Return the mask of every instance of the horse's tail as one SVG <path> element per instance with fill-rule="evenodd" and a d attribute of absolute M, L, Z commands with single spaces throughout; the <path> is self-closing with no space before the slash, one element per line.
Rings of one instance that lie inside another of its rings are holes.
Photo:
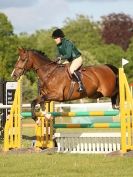
<path fill-rule="evenodd" d="M 106 64 L 106 66 L 108 66 L 118 77 L 119 72 L 118 68 L 115 66 L 110 64 Z"/>
<path fill-rule="evenodd" d="M 118 68 L 110 64 L 106 64 L 106 66 L 107 66 L 115 73 L 116 77 L 116 83 L 115 87 L 114 96 L 112 96 L 111 101 L 112 101 L 112 105 L 119 105 L 119 72 Z"/>
<path fill-rule="evenodd" d="M 115 66 L 110 64 L 106 64 L 106 66 L 107 66 L 115 73 L 116 77 L 116 87 L 119 87 L 119 69 Z"/>
<path fill-rule="evenodd" d="M 106 66 L 107 66 L 115 73 L 116 77 L 116 87 L 119 87 L 119 71 L 117 67 L 113 65 L 109 64 L 106 64 Z"/>

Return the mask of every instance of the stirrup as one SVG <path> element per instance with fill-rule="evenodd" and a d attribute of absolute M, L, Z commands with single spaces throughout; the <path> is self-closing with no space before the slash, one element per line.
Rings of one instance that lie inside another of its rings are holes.
<path fill-rule="evenodd" d="M 83 86 L 80 85 L 78 89 L 78 92 L 83 92 L 84 90 Z"/>
<path fill-rule="evenodd" d="M 78 91 L 79 92 L 83 92 L 85 90 L 83 88 L 79 88 Z"/>

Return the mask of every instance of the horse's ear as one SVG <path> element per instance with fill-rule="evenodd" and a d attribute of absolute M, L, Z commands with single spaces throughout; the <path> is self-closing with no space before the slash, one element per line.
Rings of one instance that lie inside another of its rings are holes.
<path fill-rule="evenodd" d="M 18 52 L 21 53 L 25 51 L 24 48 L 20 47 L 18 47 Z"/>

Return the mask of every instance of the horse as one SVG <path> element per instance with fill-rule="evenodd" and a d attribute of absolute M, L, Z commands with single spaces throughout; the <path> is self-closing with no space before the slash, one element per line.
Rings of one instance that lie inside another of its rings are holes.
<path fill-rule="evenodd" d="M 102 97 L 106 97 L 111 98 L 112 105 L 113 109 L 119 105 L 119 95 L 118 72 L 118 68 L 110 64 L 103 64 L 88 66 L 82 66 L 79 70 L 84 88 L 84 92 L 78 92 L 78 83 L 70 76 L 68 68 L 70 63 L 65 65 L 59 64 L 55 61 L 51 61 L 46 54 L 34 49 L 30 49 L 20 48 L 18 51 L 19 55 L 18 59 L 15 65 L 11 76 L 16 80 L 17 80 L 29 70 L 33 69 L 36 73 L 39 79 L 40 85 L 40 95 L 35 99 L 31 102 L 31 106 L 32 118 L 36 121 L 35 110 L 35 106 L 38 104 L 42 105 L 46 102 L 55 101 L 61 102 L 75 100 L 87 97 L 93 99 L 101 98 Z"/>

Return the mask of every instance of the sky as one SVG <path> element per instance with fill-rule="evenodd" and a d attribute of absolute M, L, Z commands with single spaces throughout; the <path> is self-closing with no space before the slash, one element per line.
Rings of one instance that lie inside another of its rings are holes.
<path fill-rule="evenodd" d="M 107 15 L 111 13 L 124 13 L 133 17 L 133 0 L 0 0 L 0 12 L 2 12 L 7 15 L 8 19 L 12 24 L 14 28 L 14 32 L 17 33 L 25 32 L 29 33 L 33 33 L 37 30 L 44 29 L 49 29 L 53 27 L 57 27 L 61 28 L 65 23 L 66 18 L 75 19 L 76 15 L 80 15 L 81 14 L 89 17 L 96 21 L 100 20 L 101 16 Z"/>

